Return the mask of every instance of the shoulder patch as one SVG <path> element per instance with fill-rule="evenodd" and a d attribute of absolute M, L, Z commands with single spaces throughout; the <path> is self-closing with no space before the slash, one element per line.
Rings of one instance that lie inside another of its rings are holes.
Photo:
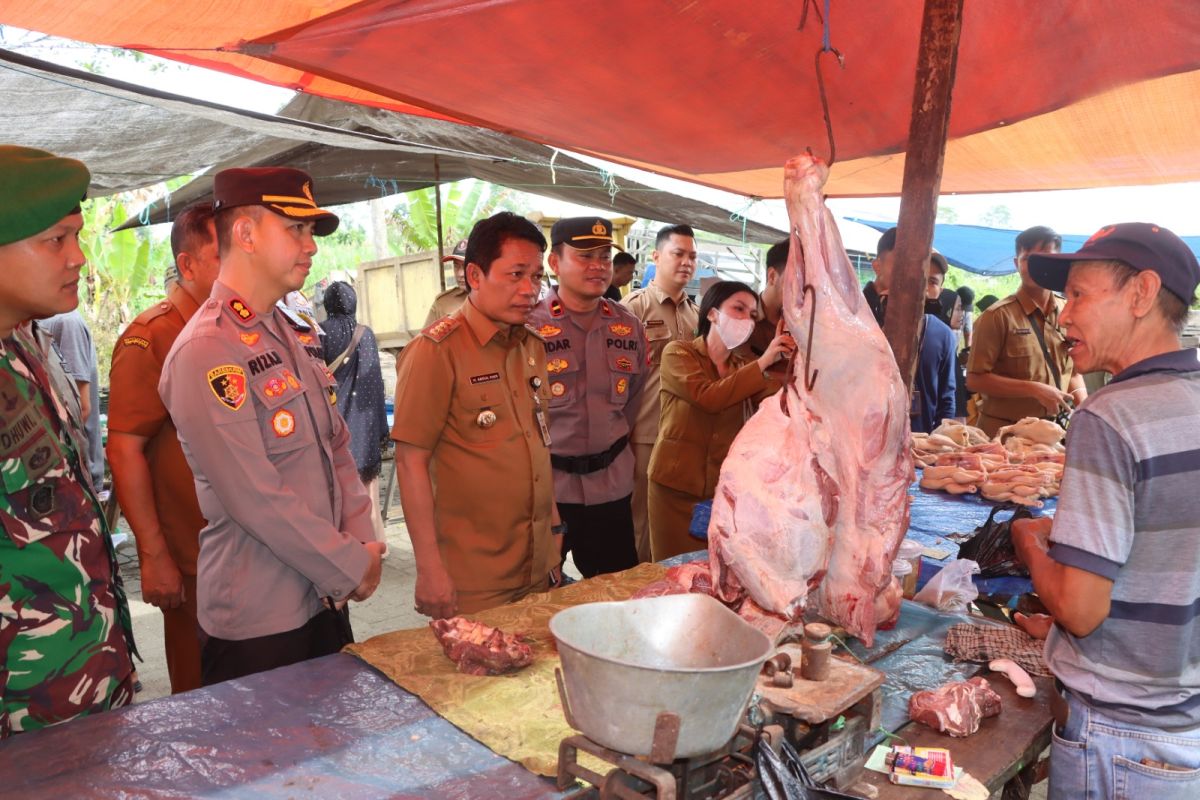
<path fill-rule="evenodd" d="M 454 330 L 461 324 L 458 318 L 446 316 L 425 328 L 421 334 L 435 342 L 441 342 Z"/>
<path fill-rule="evenodd" d="M 210 388 L 217 399 L 228 408 L 235 411 L 241 408 L 247 398 L 247 384 L 245 372 L 241 367 L 234 365 L 222 365 L 209 370 L 206 375 Z"/>
<path fill-rule="evenodd" d="M 128 347 L 138 347 L 142 349 L 148 349 L 150 343 L 148 339 L 138 336 L 126 336 L 121 339 L 121 345 Z"/>

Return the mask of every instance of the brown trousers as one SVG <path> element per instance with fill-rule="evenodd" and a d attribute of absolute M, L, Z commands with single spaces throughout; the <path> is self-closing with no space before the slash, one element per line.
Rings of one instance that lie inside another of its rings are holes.
<path fill-rule="evenodd" d="M 632 498 L 632 506 L 635 541 L 639 562 L 647 562 L 651 560 L 650 529 L 648 507 L 648 468 L 654 444 L 632 443 L 635 460 L 634 488 Z"/>
<path fill-rule="evenodd" d="M 658 561 L 704 548 L 706 543 L 692 537 L 688 532 L 695 504 L 706 499 L 667 487 L 650 479 L 648 483 L 648 499 L 651 543 L 653 560 Z"/>
<path fill-rule="evenodd" d="M 474 613 L 517 601 L 531 594 L 549 591 L 549 581 L 548 576 L 542 576 L 540 581 L 535 585 L 514 589 L 467 591 L 457 591 L 458 613 Z"/>
<path fill-rule="evenodd" d="M 196 593 L 196 576 L 183 575 L 186 597 L 184 604 L 177 608 L 162 611 L 167 666 L 173 695 L 201 687 L 201 646 L 197 616 Z"/>

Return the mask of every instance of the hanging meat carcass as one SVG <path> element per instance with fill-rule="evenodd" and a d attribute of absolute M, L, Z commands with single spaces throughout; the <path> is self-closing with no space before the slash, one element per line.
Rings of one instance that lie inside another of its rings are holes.
<path fill-rule="evenodd" d="M 736 438 L 724 463 L 714 499 L 709 532 L 710 560 L 718 594 L 730 601 L 743 591 L 765 609 L 794 619 L 812 599 L 819 612 L 869 644 L 878 625 L 891 615 L 891 564 L 908 524 L 907 486 L 912 479 L 907 395 L 891 350 L 866 303 L 821 193 L 829 169 L 813 157 L 799 156 L 786 164 L 785 191 L 791 227 L 790 257 L 783 279 L 785 321 L 798 346 L 791 379 L 779 394 L 764 401 Z"/>

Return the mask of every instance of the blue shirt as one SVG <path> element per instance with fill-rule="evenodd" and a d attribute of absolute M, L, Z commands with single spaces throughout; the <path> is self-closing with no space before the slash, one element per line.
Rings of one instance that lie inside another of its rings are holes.
<path fill-rule="evenodd" d="M 1129 366 L 1095 394 L 1071 417 L 1060 497 L 1050 538 L 1050 557 L 1058 562 L 1112 580 L 1110 613 L 1092 633 L 1080 639 L 1056 625 L 1050 632 L 1045 652 L 1047 664 L 1062 683 L 1083 701 L 1124 722 L 1163 729 L 1193 728 L 1200 724 L 1200 509 L 1195 498 L 1200 472 L 1200 361 L 1194 348 L 1155 356 Z"/>
<path fill-rule="evenodd" d="M 955 361 L 956 338 L 950 327 L 933 315 L 925 314 L 925 330 L 922 337 L 916 374 L 914 379 L 911 412 L 911 430 L 928 433 L 935 429 L 944 418 L 954 418 L 956 393 Z"/>

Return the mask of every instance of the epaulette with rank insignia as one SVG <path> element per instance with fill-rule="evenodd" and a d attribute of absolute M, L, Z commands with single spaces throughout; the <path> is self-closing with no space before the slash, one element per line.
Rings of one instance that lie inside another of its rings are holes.
<path fill-rule="evenodd" d="M 448 335 L 460 325 L 460 320 L 454 317 L 447 316 L 435 322 L 423 330 L 422 334 L 433 341 L 439 343 L 445 339 Z"/>
<path fill-rule="evenodd" d="M 541 341 L 545 342 L 547 337 L 542 333 L 543 329 L 549 329 L 554 326 L 545 326 L 541 329 L 533 327 L 531 324 L 526 324 L 524 327 L 529 334 Z M 560 332 L 560 329 L 554 328 L 555 332 Z"/>

